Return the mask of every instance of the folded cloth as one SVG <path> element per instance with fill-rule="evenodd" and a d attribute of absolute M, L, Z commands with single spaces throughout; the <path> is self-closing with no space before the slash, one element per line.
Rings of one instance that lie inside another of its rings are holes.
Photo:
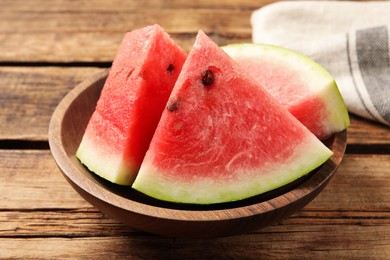
<path fill-rule="evenodd" d="M 325 67 L 334 77 L 347 106 L 350 112 L 385 124 L 390 125 L 390 69 L 389 40 L 390 18 L 390 2 L 345 2 L 323 1 L 298 1 L 296 2 L 279 2 L 271 4 L 254 11 L 251 18 L 253 32 L 252 36 L 254 42 L 272 44 L 285 47 L 307 55 Z"/>

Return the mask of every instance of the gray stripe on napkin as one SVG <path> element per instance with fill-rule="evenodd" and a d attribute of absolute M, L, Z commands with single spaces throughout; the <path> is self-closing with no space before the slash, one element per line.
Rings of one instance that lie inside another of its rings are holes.
<path fill-rule="evenodd" d="M 360 92 L 356 82 L 354 73 L 352 67 L 351 55 L 350 48 L 350 42 L 349 40 L 350 36 L 351 35 L 347 34 L 346 41 L 346 46 L 348 62 L 348 66 L 349 70 L 352 80 L 353 85 L 356 92 L 362 105 L 365 110 L 371 117 L 376 119 L 377 120 L 378 120 L 368 108 Z"/>
<path fill-rule="evenodd" d="M 382 27 L 377 27 L 366 29 L 356 31 L 356 50 L 359 67 L 363 81 L 365 85 L 370 98 L 375 107 L 381 116 L 388 122 L 390 122 L 390 109 L 389 105 L 390 91 L 390 67 L 389 44 L 388 32 L 386 26 L 380 26 Z"/>

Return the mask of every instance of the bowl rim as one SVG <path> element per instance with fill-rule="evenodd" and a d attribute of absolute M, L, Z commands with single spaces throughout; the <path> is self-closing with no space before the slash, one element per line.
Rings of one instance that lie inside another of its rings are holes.
<path fill-rule="evenodd" d="M 109 68 L 83 81 L 76 86 L 60 101 L 53 114 L 49 124 L 49 132 L 48 136 L 50 149 L 56 163 L 62 172 L 64 176 L 80 188 L 92 196 L 116 207 L 138 214 L 151 217 L 161 218 L 169 220 L 188 221 L 217 221 L 237 219 L 249 217 L 272 211 L 278 208 L 284 207 L 310 194 L 329 180 L 334 174 L 343 157 L 347 143 L 347 130 L 334 134 L 333 146 L 341 148 L 341 153 L 335 154 L 324 163 L 316 169 L 312 176 L 295 188 L 277 196 L 260 202 L 247 205 L 221 209 L 193 210 L 161 207 L 142 203 L 121 196 L 105 188 L 81 174 L 70 158 L 71 155 L 67 154 L 64 148 L 62 126 L 63 119 L 69 107 L 81 93 L 87 90 L 94 83 L 107 77 Z M 300 191 L 300 197 L 296 194 L 298 187 Z M 329 166 L 331 170 L 327 172 L 325 171 Z"/>

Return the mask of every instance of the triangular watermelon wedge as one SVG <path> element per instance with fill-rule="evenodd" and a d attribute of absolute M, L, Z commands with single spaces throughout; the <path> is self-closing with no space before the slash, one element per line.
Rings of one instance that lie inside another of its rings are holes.
<path fill-rule="evenodd" d="M 221 47 L 225 52 L 242 66 L 252 76 L 262 85 L 266 88 L 268 92 L 287 108 L 292 114 L 321 140 L 325 139 L 335 133 L 343 130 L 348 127 L 350 123 L 348 112 L 346 106 L 335 81 L 331 74 L 320 65 L 308 57 L 285 48 L 277 46 L 263 44 L 244 43 L 240 44 L 232 44 Z"/>
<path fill-rule="evenodd" d="M 166 103 L 169 97 L 186 57 L 186 53 L 179 47 L 159 25 L 149 26 L 126 33 L 120 46 L 102 91 L 95 110 L 89 122 L 76 155 L 91 171 L 112 182 L 124 185 L 131 185 L 135 178 Z"/>
<path fill-rule="evenodd" d="M 187 58 L 164 111 L 136 179 L 132 187 L 137 190 L 157 199 L 183 203 L 206 204 L 234 201 L 260 194 L 284 185 L 308 173 L 323 163 L 331 156 L 332 152 L 270 95 L 232 59 L 200 30 L 193 48 Z"/>

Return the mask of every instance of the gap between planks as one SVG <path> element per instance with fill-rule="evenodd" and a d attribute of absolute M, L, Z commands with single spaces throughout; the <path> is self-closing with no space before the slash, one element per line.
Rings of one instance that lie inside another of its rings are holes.
<path fill-rule="evenodd" d="M 0 67 L 55 67 L 60 68 L 65 67 L 86 68 L 84 67 L 101 68 L 110 68 L 112 64 L 112 61 L 106 60 L 108 61 L 101 61 L 97 62 L 93 61 L 89 62 L 90 61 L 73 61 L 67 62 L 45 61 L 0 61 Z"/>

